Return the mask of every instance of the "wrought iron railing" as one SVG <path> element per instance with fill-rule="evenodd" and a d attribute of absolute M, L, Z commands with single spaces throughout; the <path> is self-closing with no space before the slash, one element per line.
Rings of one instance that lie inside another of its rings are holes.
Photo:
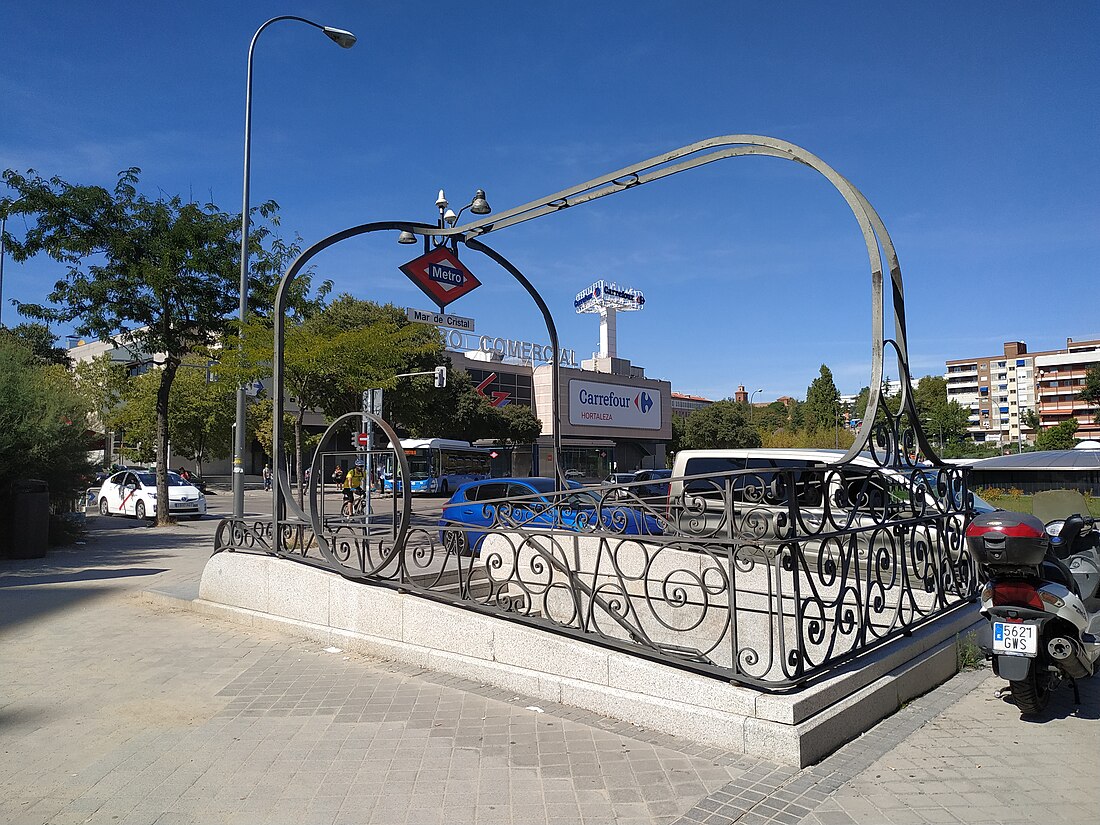
<path fill-rule="evenodd" d="M 738 683 L 774 689 L 795 687 L 974 598 L 977 571 L 963 539 L 971 503 L 962 469 L 885 468 L 852 463 L 748 470 L 671 479 L 663 486 L 631 484 L 524 494 L 516 482 L 505 497 L 445 505 L 442 515 L 418 524 L 385 496 L 372 514 L 283 522 L 276 542 L 271 521 L 225 521 L 218 530 L 217 549 L 262 551 L 329 569 L 349 578 L 459 605 Z M 322 510 L 324 495 L 313 489 L 312 514 Z"/>

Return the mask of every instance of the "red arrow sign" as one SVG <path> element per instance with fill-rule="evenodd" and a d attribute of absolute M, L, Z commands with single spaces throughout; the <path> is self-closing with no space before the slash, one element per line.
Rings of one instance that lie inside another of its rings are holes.
<path fill-rule="evenodd" d="M 401 266 L 400 270 L 408 277 L 431 299 L 442 308 L 451 302 L 480 286 L 480 281 L 468 270 L 448 247 L 441 246 Z"/>
<path fill-rule="evenodd" d="M 500 391 L 492 391 L 491 407 L 500 407 L 504 405 L 510 394 L 511 393 Z M 489 398 L 485 394 L 484 390 L 497 378 L 496 372 L 492 373 L 476 387 L 476 392 L 483 397 Z"/>

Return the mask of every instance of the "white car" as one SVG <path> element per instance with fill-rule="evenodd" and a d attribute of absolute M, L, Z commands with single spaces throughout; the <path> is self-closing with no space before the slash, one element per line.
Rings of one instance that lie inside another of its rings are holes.
<path fill-rule="evenodd" d="M 115 473 L 104 481 L 97 496 L 100 515 L 127 515 L 142 519 L 155 517 L 157 512 L 156 473 L 151 471 L 135 470 L 126 470 Z M 168 472 L 169 510 L 172 515 L 188 516 L 199 518 L 207 513 L 206 498 L 201 491 L 176 473 Z"/>

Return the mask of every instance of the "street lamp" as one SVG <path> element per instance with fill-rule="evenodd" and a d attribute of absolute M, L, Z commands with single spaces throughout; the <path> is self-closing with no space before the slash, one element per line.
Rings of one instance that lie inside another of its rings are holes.
<path fill-rule="evenodd" d="M 449 208 L 449 203 L 442 188 L 440 189 L 435 203 L 439 213 L 438 224 L 440 228 L 453 228 L 464 211 L 468 209 L 475 215 L 482 215 L 489 214 L 492 210 L 486 199 L 484 189 L 477 189 L 473 198 L 469 203 L 461 207 L 457 214 Z M 404 236 L 409 233 L 403 233 L 399 238 L 399 243 L 410 243 Z M 452 248 L 457 248 L 457 236 L 452 239 Z M 446 238 L 435 245 L 440 246 L 446 243 Z"/>
<path fill-rule="evenodd" d="M 258 28 L 251 41 L 248 53 L 246 87 L 243 182 L 243 198 L 241 228 L 239 306 L 240 337 L 247 319 L 248 279 L 249 270 L 248 251 L 252 86 L 254 49 L 261 32 L 273 23 L 283 20 L 291 20 L 302 22 L 321 30 L 326 36 L 342 48 L 350 48 L 356 43 L 356 36 L 348 31 L 318 24 L 303 17 L 284 15 L 269 19 Z M 246 422 L 246 389 L 242 386 L 237 388 L 233 465 L 232 470 L 233 514 L 236 519 L 244 516 L 244 475 L 243 458 L 245 450 Z"/>
<path fill-rule="evenodd" d="M 749 423 L 752 423 L 754 407 L 753 406 L 753 399 L 755 395 L 762 392 L 762 389 L 756 389 L 750 394 L 749 401 Z"/>

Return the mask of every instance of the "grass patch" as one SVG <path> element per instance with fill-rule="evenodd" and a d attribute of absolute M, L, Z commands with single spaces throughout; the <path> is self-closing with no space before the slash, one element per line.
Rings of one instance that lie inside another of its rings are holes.
<path fill-rule="evenodd" d="M 1017 489 L 991 488 L 979 488 L 974 491 L 983 499 L 993 506 L 1011 511 L 1032 514 L 1032 495 L 1027 495 Z M 1090 514 L 1094 517 L 1100 517 L 1100 498 L 1085 494 L 1085 498 Z"/>
<path fill-rule="evenodd" d="M 964 635 L 956 634 L 956 646 L 957 668 L 959 672 L 976 670 L 985 667 L 985 656 L 978 645 L 975 632 L 971 631 Z"/>

